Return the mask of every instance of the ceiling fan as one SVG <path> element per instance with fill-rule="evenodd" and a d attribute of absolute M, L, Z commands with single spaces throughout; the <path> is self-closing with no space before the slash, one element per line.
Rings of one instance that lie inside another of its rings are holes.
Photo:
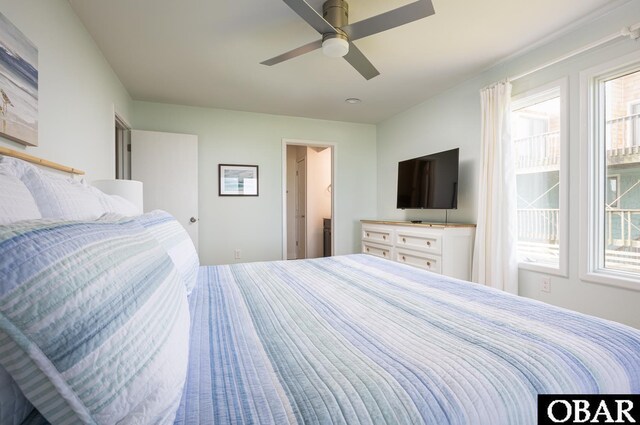
<path fill-rule="evenodd" d="M 322 16 L 304 0 L 282 0 L 318 32 L 322 35 L 321 39 L 297 48 L 260 63 L 271 66 L 317 49 L 322 48 L 324 54 L 331 57 L 343 57 L 350 64 L 367 80 L 379 75 L 379 72 L 364 55 L 353 43 L 353 41 L 397 27 L 429 16 L 435 13 L 431 0 L 419 0 L 398 8 L 352 24 L 348 23 L 349 8 L 346 0 L 327 0 L 323 5 L 323 12 Z"/>

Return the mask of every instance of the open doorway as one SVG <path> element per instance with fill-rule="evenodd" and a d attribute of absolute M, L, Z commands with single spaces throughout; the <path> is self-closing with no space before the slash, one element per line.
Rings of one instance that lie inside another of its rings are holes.
<path fill-rule="evenodd" d="M 115 168 L 115 175 L 116 179 L 120 179 L 131 180 L 131 144 L 130 140 L 131 134 L 131 129 L 121 117 L 115 114 L 115 157 L 116 161 Z"/>
<path fill-rule="evenodd" d="M 333 184 L 335 145 L 318 142 L 284 140 L 283 145 L 283 208 L 284 212 L 283 227 L 283 259 L 296 259 L 326 257 L 333 254 L 335 217 L 333 213 L 335 209 Z"/>

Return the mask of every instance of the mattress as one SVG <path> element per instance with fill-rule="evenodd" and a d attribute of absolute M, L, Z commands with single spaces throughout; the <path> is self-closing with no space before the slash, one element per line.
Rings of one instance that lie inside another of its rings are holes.
<path fill-rule="evenodd" d="M 537 395 L 547 393 L 640 393 L 640 331 L 625 326 L 377 258 L 360 254 L 309 260 L 240 264 L 200 268 L 198 282 L 189 299 L 192 323 L 189 370 L 176 424 L 421 424 L 536 424 Z"/>

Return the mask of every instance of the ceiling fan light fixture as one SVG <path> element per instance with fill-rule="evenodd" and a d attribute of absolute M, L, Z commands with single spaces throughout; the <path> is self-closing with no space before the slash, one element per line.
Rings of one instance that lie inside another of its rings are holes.
<path fill-rule="evenodd" d="M 329 57 L 339 58 L 345 56 L 349 51 L 349 43 L 345 38 L 332 36 L 325 38 L 322 43 L 322 48 L 323 54 Z"/>

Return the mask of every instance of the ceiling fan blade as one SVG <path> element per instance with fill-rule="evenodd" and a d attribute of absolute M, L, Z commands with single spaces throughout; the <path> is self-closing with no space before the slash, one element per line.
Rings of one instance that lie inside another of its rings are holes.
<path fill-rule="evenodd" d="M 322 47 L 322 40 L 318 40 L 302 46 L 262 62 L 260 63 L 264 65 L 271 66 L 299 56 L 317 49 Z"/>
<path fill-rule="evenodd" d="M 375 34 L 418 20 L 433 15 L 435 11 L 431 0 L 419 0 L 401 7 L 367 19 L 345 26 L 341 28 L 348 36 L 350 40 L 357 40 Z"/>
<path fill-rule="evenodd" d="M 310 25 L 321 34 L 330 33 L 337 34 L 337 30 L 328 22 L 314 9 L 304 0 L 282 0 L 292 9 Z"/>
<path fill-rule="evenodd" d="M 374 77 L 380 74 L 379 72 L 364 55 L 353 43 L 349 42 L 349 52 L 343 58 L 350 64 L 367 80 L 369 80 Z"/>

